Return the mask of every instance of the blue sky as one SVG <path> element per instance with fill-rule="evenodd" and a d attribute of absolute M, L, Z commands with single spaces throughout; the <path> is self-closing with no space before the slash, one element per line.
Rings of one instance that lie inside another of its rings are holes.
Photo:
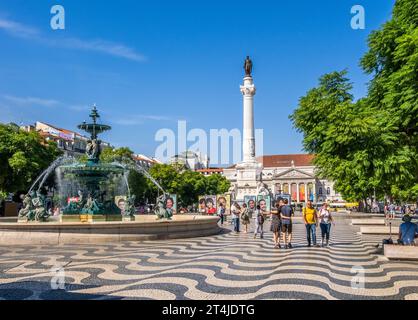
<path fill-rule="evenodd" d="M 18 0 L 0 2 L 0 122 L 33 123 L 37 120 L 74 130 L 77 124 L 86 119 L 91 104 L 97 103 L 103 122 L 111 124 L 114 129 L 102 137 L 116 146 L 129 146 L 137 153 L 153 155 L 159 142 L 155 142 L 154 135 L 161 128 L 177 129 L 177 120 L 186 120 L 188 129 L 242 128 L 242 98 L 239 88 L 243 75 L 242 64 L 247 53 L 252 57 L 254 64 L 254 80 L 258 90 L 255 99 L 255 126 L 264 129 L 264 154 L 300 153 L 302 136 L 293 129 L 288 117 L 297 105 L 299 98 L 315 85 L 322 74 L 347 68 L 353 82 L 355 98 L 362 97 L 366 92 L 368 78 L 359 67 L 359 60 L 367 49 L 366 40 L 370 32 L 389 19 L 394 0 L 340 0 L 220 1 L 184 1 Z M 50 27 L 50 8 L 56 4 L 63 5 L 66 11 L 66 29 L 54 31 Z M 357 4 L 363 5 L 366 11 L 366 30 L 351 30 L 351 7 Z"/>

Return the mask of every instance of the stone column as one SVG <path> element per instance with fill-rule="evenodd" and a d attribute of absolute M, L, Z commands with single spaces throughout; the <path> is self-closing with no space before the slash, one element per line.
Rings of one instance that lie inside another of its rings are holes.
<path fill-rule="evenodd" d="M 255 140 L 254 117 L 254 96 L 256 93 L 256 88 L 253 82 L 253 78 L 250 76 L 246 76 L 244 79 L 244 84 L 240 88 L 241 92 L 243 95 L 243 163 L 252 163 L 256 162 L 255 155 Z"/>
<path fill-rule="evenodd" d="M 300 188 L 299 190 L 300 186 L 300 183 L 298 182 L 296 183 L 297 189 L 297 203 L 300 203 Z"/>

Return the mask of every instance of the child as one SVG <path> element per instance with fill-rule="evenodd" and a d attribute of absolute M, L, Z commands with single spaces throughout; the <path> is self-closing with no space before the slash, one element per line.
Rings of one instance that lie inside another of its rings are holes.
<path fill-rule="evenodd" d="M 261 211 L 261 209 L 259 205 L 257 205 L 255 223 L 255 227 L 254 238 L 256 238 L 257 234 L 260 233 L 260 238 L 263 239 L 264 230 L 263 232 L 264 217 Z"/>

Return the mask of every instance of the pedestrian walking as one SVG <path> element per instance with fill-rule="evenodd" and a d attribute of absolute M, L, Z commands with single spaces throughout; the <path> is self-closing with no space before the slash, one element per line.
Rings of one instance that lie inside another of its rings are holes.
<path fill-rule="evenodd" d="M 309 247 L 313 246 L 311 245 L 317 246 L 316 232 L 316 228 L 318 224 L 317 214 L 316 210 L 313 206 L 313 205 L 312 201 L 308 201 L 307 206 L 303 208 L 303 220 L 305 224 L 307 235 L 308 248 Z"/>
<path fill-rule="evenodd" d="M 254 239 L 256 238 L 258 233 L 260 234 L 260 239 L 263 239 L 264 235 L 264 232 L 263 227 L 265 219 L 263 214 L 259 205 L 257 205 L 257 207 L 255 217 L 255 226 Z"/>
<path fill-rule="evenodd" d="M 390 221 L 391 219 L 395 219 L 396 212 L 395 211 L 396 208 L 394 204 L 392 202 L 389 206 L 389 210 L 390 212 L 389 217 Z"/>
<path fill-rule="evenodd" d="M 281 200 L 276 203 L 276 207 L 277 211 L 276 213 L 274 212 L 271 213 L 271 226 L 270 230 L 273 234 L 274 249 L 275 248 L 281 248 L 280 239 L 281 220 L 280 215 L 280 210 L 281 208 L 284 204 L 283 200 Z"/>
<path fill-rule="evenodd" d="M 288 199 L 284 199 L 284 205 L 280 207 L 281 228 L 284 246 L 285 246 L 285 249 L 290 248 L 292 248 L 292 217 L 294 213 L 292 207 L 288 204 Z"/>
<path fill-rule="evenodd" d="M 332 215 L 327 203 L 326 202 L 320 210 L 319 215 L 320 226 L 322 240 L 321 244 L 323 248 L 325 246 L 329 247 L 329 242 L 331 229 L 331 225 L 335 225 Z"/>
<path fill-rule="evenodd" d="M 389 220 L 389 205 L 386 203 L 384 207 L 384 215 L 386 220 Z"/>
<path fill-rule="evenodd" d="M 221 225 L 223 225 L 225 214 L 225 209 L 223 203 L 220 203 L 218 206 L 218 208 L 217 213 L 220 219 Z"/>
<path fill-rule="evenodd" d="M 240 212 L 241 208 L 238 203 L 234 203 L 234 204 L 231 208 L 231 215 L 232 219 L 231 219 L 233 224 L 234 230 L 237 233 L 241 231 L 239 230 L 240 224 Z"/>
<path fill-rule="evenodd" d="M 245 226 L 245 233 L 248 233 L 248 228 L 250 224 L 249 210 L 248 209 L 247 204 L 244 203 L 243 206 L 241 213 L 241 217 L 242 225 Z"/>

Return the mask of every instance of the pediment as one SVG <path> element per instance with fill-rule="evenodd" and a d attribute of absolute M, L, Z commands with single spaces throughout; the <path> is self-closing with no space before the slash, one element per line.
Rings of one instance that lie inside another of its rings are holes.
<path fill-rule="evenodd" d="M 275 174 L 274 178 L 276 179 L 278 178 L 283 179 L 281 178 L 292 179 L 304 179 L 306 178 L 313 179 L 316 177 L 315 176 L 311 174 L 298 169 L 290 169 L 283 172 L 276 174 Z"/>

